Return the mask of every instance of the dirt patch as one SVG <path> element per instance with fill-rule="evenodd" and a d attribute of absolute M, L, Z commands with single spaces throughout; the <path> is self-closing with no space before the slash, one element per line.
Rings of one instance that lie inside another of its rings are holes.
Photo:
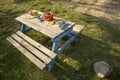
<path fill-rule="evenodd" d="M 114 1 L 110 0 L 112 1 L 108 0 L 110 1 L 106 0 L 100 0 L 102 1 L 99 0 L 99 1 L 93 4 L 91 4 L 87 3 L 87 2 L 83 4 L 84 3 L 79 3 L 79 7 L 78 5 L 74 10 L 78 12 L 84 13 L 94 16 L 101 18 L 113 23 L 118 24 L 116 25 L 120 26 L 120 2 L 115 1 L 117 0 Z"/>
<path fill-rule="evenodd" d="M 75 11 L 82 13 L 88 14 L 96 17 L 101 18 L 111 23 L 114 23 L 118 25 L 119 27 L 120 25 L 120 0 L 65 0 L 67 1 L 62 1 L 62 7 L 65 8 L 73 9 Z"/>

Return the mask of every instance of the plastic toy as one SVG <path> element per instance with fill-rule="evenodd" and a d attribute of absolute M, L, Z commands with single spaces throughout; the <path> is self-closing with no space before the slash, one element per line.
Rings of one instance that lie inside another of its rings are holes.
<path fill-rule="evenodd" d="M 49 21 L 53 20 L 53 13 L 51 12 L 44 12 L 43 16 L 44 20 Z"/>

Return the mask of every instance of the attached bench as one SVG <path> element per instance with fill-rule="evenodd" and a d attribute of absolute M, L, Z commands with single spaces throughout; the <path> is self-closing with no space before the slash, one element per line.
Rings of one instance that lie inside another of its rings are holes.
<path fill-rule="evenodd" d="M 40 44 L 27 36 L 21 32 L 19 31 L 7 38 L 7 40 L 14 46 L 24 55 L 31 61 L 39 68 L 42 70 L 47 66 L 49 66 L 52 61 L 54 61 L 54 60 L 57 55 L 58 54 L 56 54 Z"/>
<path fill-rule="evenodd" d="M 73 31 L 72 34 L 77 35 L 81 32 L 82 32 L 82 31 L 84 28 L 85 27 L 81 25 L 77 25 L 77 24 L 73 27 Z"/>
<path fill-rule="evenodd" d="M 39 43 L 30 38 L 24 34 L 20 31 L 19 31 L 7 38 L 8 41 L 14 46 L 24 55 L 39 68 L 42 70 L 46 67 L 47 67 L 49 72 L 50 71 L 53 69 L 54 63 L 56 56 L 57 56 L 62 53 L 63 50 L 72 42 L 77 40 L 77 37 L 80 32 L 82 32 L 82 31 L 84 28 L 85 27 L 80 25 L 76 25 L 73 27 L 73 31 L 72 34 L 68 35 L 70 38 L 67 42 L 66 40 L 66 44 L 65 42 L 62 47 L 58 49 L 59 50 L 55 53 L 47 48 L 43 46 Z"/>

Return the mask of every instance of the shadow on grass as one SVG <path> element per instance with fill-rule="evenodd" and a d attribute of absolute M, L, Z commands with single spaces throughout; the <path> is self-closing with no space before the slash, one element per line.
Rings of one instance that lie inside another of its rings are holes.
<path fill-rule="evenodd" d="M 96 28 L 94 27 L 89 27 L 89 25 L 95 24 L 96 27 L 100 28 L 103 33 L 101 39 L 102 37 L 103 41 L 107 41 L 105 42 L 110 41 L 111 43 L 115 43 L 120 44 L 120 35 L 119 37 L 120 33 L 120 29 L 118 29 L 118 27 L 114 24 L 108 23 L 108 22 L 104 20 L 100 20 L 99 18 L 85 14 L 83 14 L 87 17 L 85 18 L 79 18 L 82 20 L 86 23 L 87 23 L 88 27 L 87 31 L 88 30 L 91 28 Z"/>
<path fill-rule="evenodd" d="M 105 61 L 110 63 L 110 64 L 114 65 L 114 71 L 111 76 L 108 77 L 109 80 L 114 80 L 112 79 L 119 80 L 119 74 L 120 74 L 119 70 L 120 70 L 119 66 L 120 62 L 119 63 L 120 59 L 119 56 L 114 56 L 116 55 L 111 54 L 111 50 L 112 50 L 109 45 L 104 42 L 99 41 L 91 38 L 82 34 L 80 37 L 79 43 L 75 43 L 71 45 L 70 45 L 68 49 L 66 49 L 64 53 L 66 57 L 72 58 L 73 62 L 74 60 L 76 61 L 80 63 L 80 64 L 77 65 L 82 66 L 77 70 L 71 66 L 58 59 L 56 61 L 57 63 L 53 72 L 52 71 L 53 76 L 57 78 L 57 80 L 93 80 L 95 77 L 94 68 L 93 66 L 95 62 L 100 61 Z M 69 59 L 68 62 L 69 64 Z M 119 65 L 116 65 L 117 64 Z"/>
<path fill-rule="evenodd" d="M 29 2 L 34 0 L 14 0 L 14 4 L 15 3 L 19 4 Z"/>
<path fill-rule="evenodd" d="M 86 23 L 87 27 L 79 37 L 80 38 L 78 42 L 73 44 L 68 47 L 60 57 L 63 55 L 68 58 L 68 62 L 64 63 L 59 57 L 56 61 L 55 67 L 53 71 L 51 73 L 47 74 L 45 74 L 49 72 L 45 71 L 39 71 L 35 66 L 35 65 L 31 67 L 31 64 L 25 57 L 19 55 L 19 53 L 22 55 L 21 53 L 16 50 L 16 48 L 12 47 L 13 46 L 7 43 L 9 42 L 5 41 L 5 39 L 6 37 L 17 30 L 18 30 L 17 23 L 14 18 L 24 12 L 25 11 L 13 11 L 10 9 L 8 10 L 1 10 L 0 13 L 3 13 L 1 14 L 0 15 L 0 24 L 2 24 L 0 28 L 1 29 L 0 36 L 1 36 L 0 39 L 1 40 L 0 45 L 0 51 L 1 49 L 0 58 L 0 63 L 1 61 L 0 68 L 0 76 L 2 76 L 4 78 L 10 78 L 10 80 L 16 80 L 16 79 L 20 80 L 20 79 L 15 77 L 19 77 L 19 74 L 23 75 L 21 76 L 21 80 L 26 80 L 26 79 L 30 80 L 29 76 L 29 73 L 31 73 L 31 80 L 36 79 L 37 76 L 39 80 L 40 79 L 46 79 L 50 80 L 47 78 L 40 78 L 43 76 L 44 77 L 48 76 L 51 74 L 58 80 L 91 80 L 89 79 L 93 80 L 95 73 L 94 74 L 93 64 L 97 61 L 103 60 L 111 63 L 115 66 L 113 74 L 109 77 L 107 78 L 110 80 L 119 80 L 120 70 L 119 65 L 120 67 L 120 56 L 118 55 L 119 51 L 116 47 L 116 45 L 113 49 L 111 45 L 118 44 L 120 44 L 119 32 L 120 32 L 115 26 L 98 19 L 98 18 L 84 14 L 85 16 L 79 19 Z M 98 37 L 94 34 L 101 33 L 99 32 L 93 32 L 89 30 L 94 28 L 101 29 L 102 33 L 100 37 L 102 40 L 98 40 L 93 37 Z M 51 45 L 50 40 L 48 41 L 49 38 L 44 38 L 40 41 L 44 41 L 43 44 L 48 45 L 48 43 Z M 37 37 L 33 37 L 39 41 L 39 38 Z M 76 64 L 72 64 L 73 61 L 77 62 Z M 76 16 L 76 21 L 79 21 L 77 17 L 79 16 Z M 88 25 L 92 25 L 93 24 L 97 27 L 90 26 Z M 76 65 L 81 67 L 76 68 Z M 45 72 L 44 75 L 42 73 Z M 40 74 L 42 74 L 42 76 L 41 75 L 37 75 Z M 0 80 L 4 80 L 6 79 L 2 79 Z M 35 71 L 35 75 L 34 73 Z M 34 79 L 33 77 L 34 75 Z"/>
<path fill-rule="evenodd" d="M 103 6 L 100 7 L 103 8 L 104 13 L 105 13 L 111 16 L 107 17 L 109 18 L 102 16 L 104 17 L 99 17 L 105 20 L 109 20 L 108 21 L 116 23 L 119 29 L 120 29 L 119 26 L 120 28 L 120 14 L 119 16 L 120 12 L 120 0 L 109 0 L 111 1 L 108 0 L 108 3 L 104 3 Z"/>
<path fill-rule="evenodd" d="M 1 28 L 0 34 L 1 38 L 0 36 L 0 40 L 4 39 L 12 33 L 16 31 L 17 30 L 19 29 L 17 28 L 21 28 L 16 26 L 19 26 L 18 22 L 14 19 L 19 15 L 25 11 L 17 10 L 19 11 L 14 11 L 11 9 L 7 9 L 9 10 L 0 10 L 0 21 L 1 19 L 0 24 L 1 24 L 0 27 L 1 25 L 0 30 Z M 9 25 L 8 26 L 8 24 L 9 24 Z M 4 35 L 4 36 L 3 37 L 3 35 Z"/>
<path fill-rule="evenodd" d="M 11 46 L 10 42 L 9 45 L 7 41 L 4 41 L 2 45 L 1 44 L 2 48 L 0 48 L 0 51 L 1 49 L 2 53 L 0 53 L 0 80 L 8 80 L 9 77 L 9 80 L 14 80 L 18 78 L 16 77 L 19 77 L 17 72 L 15 75 L 15 71 L 18 70 L 20 72 L 22 72 L 21 68 L 24 68 L 25 70 L 25 65 L 23 64 L 27 64 L 24 62 L 26 62 L 26 58 L 25 60 L 22 54 L 22 57 L 19 53 L 19 51 L 17 51 L 15 47 Z"/>
<path fill-rule="evenodd" d="M 87 26 L 83 32 L 79 37 L 79 41 L 76 43 L 74 43 L 67 48 L 64 52 L 65 56 L 72 59 L 74 62 L 74 60 L 82 64 L 81 68 L 78 70 L 77 70 L 71 66 L 67 64 L 62 61 L 58 60 L 57 61 L 60 66 L 57 65 L 52 73 L 54 77 L 55 77 L 59 80 L 81 80 L 92 80 L 96 79 L 96 73 L 95 75 L 93 66 L 95 62 L 100 61 L 105 61 L 113 65 L 114 66 L 113 73 L 106 79 L 113 80 L 119 80 L 120 71 L 120 54 L 119 56 L 120 50 L 119 52 L 120 46 L 119 48 L 120 40 L 120 30 L 113 24 L 107 23 L 106 21 L 98 19 L 98 18 L 88 15 L 84 14 L 87 17 L 81 17 L 80 19 L 86 23 L 87 23 Z M 61 72 L 57 74 L 57 70 Z M 99 32 L 94 32 L 94 31 L 98 31 Z M 60 67 L 61 65 L 62 67 L 62 68 Z M 93 30 L 92 32 L 90 31 Z M 56 72 L 54 72 L 55 70 Z M 91 25 L 93 26 L 90 26 Z"/>
<path fill-rule="evenodd" d="M 109 62 L 113 64 L 118 63 L 119 65 L 120 58 L 119 60 L 119 56 L 115 56 L 109 53 L 111 49 L 109 45 L 105 43 L 91 38 L 85 35 L 81 34 L 78 43 L 74 43 L 68 47 L 62 55 L 60 55 L 60 56 L 64 55 L 69 58 L 73 60 L 74 61 L 76 61 L 81 64 L 78 64 L 76 65 L 81 67 L 77 69 L 72 65 L 69 65 L 69 61 L 68 59 L 68 63 L 62 62 L 64 61 L 59 58 L 57 58 L 55 66 L 53 71 L 49 73 L 51 74 L 58 80 L 90 80 L 94 79 L 95 75 L 93 67 L 93 64 L 97 61 L 105 61 Z M 2 70 L 4 71 L 5 75 L 2 75 L 5 78 L 7 76 L 7 79 L 10 75 L 11 72 L 11 74 L 15 71 L 12 70 L 22 71 L 20 70 L 23 69 L 23 68 L 28 70 L 32 68 L 29 68 L 29 67 L 31 63 L 28 63 L 28 61 L 22 54 L 16 50 L 14 49 L 17 49 L 13 47 L 6 43 L 3 47 L 4 48 L 6 47 L 6 49 L 3 49 L 5 51 L 2 53 L 7 52 L 7 56 L 3 56 L 2 61 L 1 59 L 2 64 L 0 65 Z M 119 67 L 115 66 L 114 70 L 115 70 L 112 75 L 113 76 L 108 77 L 109 80 L 114 80 L 112 79 L 119 80 L 119 76 L 118 75 L 120 74 L 119 69 L 120 71 Z M 23 74 L 20 72 L 18 73 L 20 74 L 25 78 L 25 76 L 23 76 L 25 74 L 26 75 L 27 78 L 28 74 L 27 76 L 25 73 Z M 17 77 L 19 75 L 13 75 L 10 79 Z M 45 71 L 45 75 L 47 72 L 48 71 Z M 9 73 L 9 76 L 6 75 L 8 73 Z M 28 64 L 26 68 L 26 63 Z M 9 52 L 6 51 L 9 49 Z M 14 53 L 14 55 L 12 54 L 10 53 Z M 7 71 L 11 71 L 9 72 L 5 72 Z M 32 67 L 33 68 L 36 66 Z M 25 61 L 27 60 L 27 62 Z M 2 65 L 3 63 L 3 67 Z M 32 71 L 31 69 L 30 71 Z M 11 64 L 12 63 L 14 64 Z"/>
<path fill-rule="evenodd" d="M 16 22 L 15 17 L 19 15 L 25 11 L 17 10 L 13 11 L 12 9 L 8 9 L 2 10 L 0 8 L 0 80 L 8 80 L 9 77 L 10 80 L 14 80 L 16 79 L 14 78 L 19 76 L 13 73 L 15 73 L 15 69 L 16 70 L 22 71 L 20 69 L 20 67 L 24 67 L 22 68 L 26 67 L 20 64 L 25 64 L 25 61 L 22 60 L 26 60 L 21 57 L 20 56 L 18 53 L 20 53 L 16 50 L 15 49 L 17 48 L 15 48 L 8 43 L 8 41 L 6 41 L 6 37 L 7 37 L 12 34 L 14 33 L 12 32 L 16 32 L 16 29 L 17 31 L 19 27 L 17 27 L 18 25 L 17 20 Z"/>

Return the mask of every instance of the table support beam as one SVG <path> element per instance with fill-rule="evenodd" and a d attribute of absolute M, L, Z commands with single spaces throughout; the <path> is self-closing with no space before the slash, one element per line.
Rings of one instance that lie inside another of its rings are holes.
<path fill-rule="evenodd" d="M 57 37 L 52 40 L 54 41 L 58 41 L 64 37 L 65 36 L 66 36 L 72 32 L 73 28 L 72 26 L 71 28 L 70 28 L 63 33 L 58 36 Z"/>
<path fill-rule="evenodd" d="M 26 26 L 27 25 L 23 24 L 21 26 L 21 31 L 22 33 L 26 33 L 32 30 L 31 26 L 30 28 L 26 28 Z"/>
<path fill-rule="evenodd" d="M 58 48 L 58 44 L 60 40 L 61 39 L 65 36 L 66 36 L 72 32 L 73 27 L 71 27 L 71 28 L 67 30 L 62 34 L 58 36 L 54 39 L 53 40 L 53 44 L 52 51 L 56 53 L 57 55 Z M 55 59 L 48 65 L 48 71 L 51 71 L 53 68 L 54 67 Z M 66 47 L 67 45 L 73 41 L 74 40 L 69 40 L 71 41 L 67 41 L 69 42 L 65 44 L 68 44 L 63 46 L 65 47 L 62 47 L 62 51 L 61 49 L 62 52 Z"/>
<path fill-rule="evenodd" d="M 70 38 L 74 36 L 76 36 L 74 40 L 76 43 L 78 40 L 77 36 L 79 35 L 73 35 L 71 32 L 70 34 L 66 35 Z"/>
<path fill-rule="evenodd" d="M 64 51 L 64 48 L 65 50 L 67 46 L 68 47 L 71 43 L 77 39 L 77 36 L 73 36 L 65 43 L 64 43 L 62 47 L 58 49 L 56 53 L 59 55 L 60 54 Z"/>
<path fill-rule="evenodd" d="M 58 47 L 58 42 L 60 41 L 54 41 L 53 44 L 52 51 L 55 52 L 57 51 Z"/>
<path fill-rule="evenodd" d="M 61 39 L 65 36 L 66 36 L 72 32 L 73 27 L 71 27 L 71 28 L 67 30 L 62 34 L 58 36 L 54 39 L 53 40 L 53 44 L 52 51 L 56 53 L 56 52 L 58 49 L 58 44 L 60 40 Z"/>

